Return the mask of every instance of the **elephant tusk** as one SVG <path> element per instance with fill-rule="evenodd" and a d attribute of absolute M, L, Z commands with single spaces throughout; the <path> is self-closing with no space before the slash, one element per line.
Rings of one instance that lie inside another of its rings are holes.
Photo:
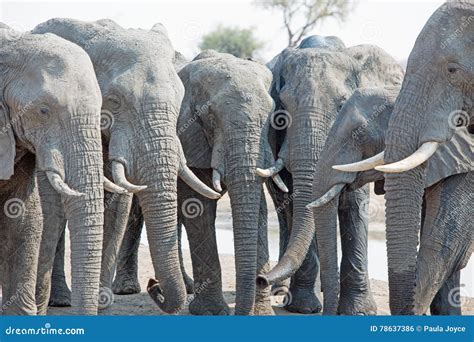
<path fill-rule="evenodd" d="M 287 187 L 281 178 L 277 173 L 276 175 L 272 176 L 272 178 L 274 182 L 278 187 L 281 190 L 286 193 L 290 192 L 289 191 Z"/>
<path fill-rule="evenodd" d="M 374 156 L 361 161 L 349 164 L 337 165 L 332 166 L 333 169 L 341 171 L 349 172 L 353 172 L 366 171 L 372 169 L 377 166 L 385 164 L 384 163 L 384 152 L 382 151 L 381 153 L 377 154 Z"/>
<path fill-rule="evenodd" d="M 84 194 L 72 189 L 67 185 L 59 174 L 55 172 L 51 171 L 45 171 L 47 177 L 52 187 L 59 193 L 66 196 L 75 197 L 79 197 L 84 196 Z"/>
<path fill-rule="evenodd" d="M 191 171 L 187 165 L 182 164 L 179 173 L 179 177 L 189 186 L 194 190 L 204 196 L 211 199 L 217 199 L 221 197 L 221 195 L 210 188 L 205 184 Z"/>
<path fill-rule="evenodd" d="M 336 197 L 342 190 L 344 188 L 345 184 L 336 184 L 328 191 L 322 196 L 316 200 L 307 205 L 306 208 L 311 209 L 317 207 L 319 207 L 325 204 L 326 204 Z"/>
<path fill-rule="evenodd" d="M 128 190 L 117 185 L 110 180 L 104 176 L 104 180 L 103 185 L 104 185 L 104 189 L 112 193 L 123 194 L 128 193 Z"/>
<path fill-rule="evenodd" d="M 284 163 L 282 159 L 278 158 L 272 166 L 266 169 L 256 168 L 256 172 L 258 176 L 266 178 L 274 176 L 284 168 Z"/>
<path fill-rule="evenodd" d="M 420 165 L 430 158 L 436 151 L 439 145 L 439 142 L 425 142 L 412 154 L 406 158 L 400 161 L 393 163 L 379 166 L 375 167 L 376 170 L 387 173 L 399 173 L 403 172 L 408 171 Z"/>
<path fill-rule="evenodd" d="M 134 193 L 138 192 L 147 188 L 147 186 L 134 185 L 127 180 L 125 174 L 125 166 L 121 163 L 114 160 L 112 162 L 112 173 L 114 181 L 118 186 L 123 188 L 129 191 L 130 192 Z"/>
<path fill-rule="evenodd" d="M 221 180 L 221 176 L 219 171 L 215 169 L 213 169 L 212 176 L 212 180 L 214 189 L 218 191 L 218 192 L 222 192 Z"/>

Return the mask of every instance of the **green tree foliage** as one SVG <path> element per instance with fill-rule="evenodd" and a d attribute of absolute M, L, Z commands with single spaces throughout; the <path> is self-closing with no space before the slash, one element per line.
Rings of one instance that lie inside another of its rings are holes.
<path fill-rule="evenodd" d="M 348 15 L 355 7 L 355 2 L 351 0 L 255 0 L 255 5 L 268 9 L 278 11 L 282 13 L 284 26 L 288 36 L 288 47 L 295 47 L 317 24 L 322 22 L 326 19 L 331 17 L 339 20 L 344 21 Z"/>
<path fill-rule="evenodd" d="M 219 25 L 216 29 L 203 36 L 202 40 L 198 47 L 202 50 L 209 49 L 213 49 L 220 52 L 229 53 L 242 58 L 249 58 L 253 57 L 257 51 L 263 47 L 263 43 L 254 36 L 253 30 L 249 28 L 243 29 L 236 27 L 226 27 Z"/>

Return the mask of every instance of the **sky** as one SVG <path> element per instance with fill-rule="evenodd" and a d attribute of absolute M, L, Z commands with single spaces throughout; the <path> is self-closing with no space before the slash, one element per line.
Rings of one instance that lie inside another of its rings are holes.
<path fill-rule="evenodd" d="M 282 24 L 281 13 L 262 9 L 255 5 L 253 0 L 177 0 L 113 1 L 109 0 L 87 1 L 70 0 L 66 1 L 22 0 L 0 0 L 0 20 L 18 30 L 23 31 L 30 30 L 40 23 L 54 17 L 69 17 L 89 21 L 104 18 L 112 19 L 124 27 L 143 28 L 149 29 L 156 23 L 160 22 L 165 25 L 175 49 L 181 52 L 189 59 L 193 58 L 199 51 L 198 45 L 202 36 L 220 24 L 245 28 L 254 27 L 257 38 L 264 42 L 264 47 L 257 57 L 264 61 L 268 61 L 286 47 L 287 37 Z M 406 60 L 419 33 L 429 17 L 444 2 L 435 0 L 359 0 L 356 8 L 343 23 L 330 19 L 316 27 L 311 33 L 323 35 L 335 35 L 341 38 L 347 46 L 362 44 L 374 44 L 380 46 L 402 63 Z"/>

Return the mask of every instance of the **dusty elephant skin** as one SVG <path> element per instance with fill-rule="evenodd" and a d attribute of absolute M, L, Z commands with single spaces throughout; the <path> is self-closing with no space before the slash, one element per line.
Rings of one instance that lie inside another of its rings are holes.
<path fill-rule="evenodd" d="M 256 281 L 263 286 L 275 283 L 294 274 L 304 261 L 314 236 L 314 223 L 312 211 L 305 207 L 311 202 L 312 182 L 320 152 L 324 146 L 329 130 L 341 107 L 357 88 L 368 86 L 388 86 L 400 84 L 403 77 L 403 71 L 396 61 L 381 49 L 375 46 L 363 45 L 345 48 L 341 41 L 332 37 L 332 43 L 319 44 L 324 37 L 320 37 L 300 48 L 284 50 L 271 64 L 274 76 L 274 84 L 273 93 L 279 107 L 288 112 L 287 125 L 280 128 L 276 122 L 276 130 L 286 127 L 286 134 L 280 134 L 278 157 L 281 162 L 291 174 L 293 187 L 292 216 L 291 234 L 286 251 L 275 268 L 269 274 L 261 274 Z M 366 239 L 367 233 L 367 216 L 363 213 L 368 209 L 361 205 L 368 196 L 367 188 L 363 188 L 347 193 L 347 205 L 339 209 L 339 218 L 344 230 L 363 240 L 353 240 L 345 246 L 344 255 L 343 284 L 341 294 L 350 298 L 345 303 L 353 302 L 355 296 L 366 302 L 366 307 L 363 311 L 367 313 L 373 312 L 370 288 L 368 283 Z M 327 274 L 327 279 L 333 279 L 333 283 L 321 283 L 324 293 L 325 313 L 332 314 L 337 312 L 337 299 L 339 287 L 334 282 L 338 274 Z M 331 215 L 317 218 L 320 225 L 337 225 L 337 212 L 333 211 Z M 365 292 L 357 293 L 351 289 L 366 288 Z M 351 312 L 353 308 L 347 307 L 340 310 Z M 322 269 L 321 272 L 330 272 L 331 270 Z"/>
<path fill-rule="evenodd" d="M 261 178 L 256 175 L 256 167 L 267 167 L 275 161 L 267 139 L 269 125 L 268 118 L 273 109 L 274 105 L 269 93 L 272 78 L 271 73 L 264 65 L 211 51 L 204 51 L 179 72 L 186 89 L 178 124 L 178 132 L 189 164 L 206 184 L 212 184 L 217 191 L 229 191 L 232 211 L 236 265 L 236 315 L 253 315 L 272 314 L 269 298 L 269 288 L 256 290 L 255 275 L 268 269 L 267 212 Z M 222 296 L 221 272 L 215 236 L 216 201 L 204 198 L 180 181 L 179 186 L 180 219 L 186 228 L 190 243 L 196 294 L 189 311 L 194 314 L 228 314 L 228 308 Z M 199 212 L 195 215 L 193 205 Z"/>
<path fill-rule="evenodd" d="M 90 59 L 84 51 L 75 45 L 54 35 L 39 35 L 28 33 L 19 33 L 12 38 L 11 31 L 0 30 L 0 76 L 1 97 L 0 101 L 1 139 L 3 152 L 1 162 L 1 203 L 5 206 L 2 215 L 2 241 L 7 241 L 2 250 L 0 262 L 2 277 L 3 305 L 2 310 L 3 314 L 36 314 L 35 289 L 42 230 L 50 224 L 48 215 L 44 222 L 42 209 L 53 203 L 60 206 L 69 222 L 71 233 L 72 284 L 72 304 L 74 313 L 85 315 L 97 314 L 100 269 L 103 229 L 103 170 L 100 128 L 100 117 L 101 95 Z"/>
<path fill-rule="evenodd" d="M 383 164 L 383 155 L 378 162 L 368 163 L 367 159 L 382 152 L 385 147 L 385 138 L 390 118 L 400 87 L 389 88 L 368 88 L 358 89 L 345 104 L 341 110 L 329 134 L 333 138 L 327 141 L 321 153 L 313 183 L 313 201 L 309 206 L 317 208 L 321 212 L 336 205 L 339 195 L 344 188 L 356 189 L 369 182 L 377 182 L 375 188 L 376 192 L 383 190 L 383 173 L 372 169 L 376 165 Z M 440 194 L 449 190 L 458 191 L 452 184 L 457 183 L 466 183 L 464 174 L 469 172 L 471 160 L 461 151 L 470 144 L 469 134 L 465 129 L 457 131 L 451 140 L 439 149 L 428 162 L 425 181 L 424 207 L 432 209 L 431 216 L 423 215 L 426 219 L 422 231 L 422 237 L 427 243 L 421 242 L 422 250 L 421 259 L 430 246 L 429 238 L 436 229 L 442 240 L 449 240 L 450 236 L 466 234 L 465 228 L 458 224 L 442 224 L 443 209 L 442 203 L 447 203 L 448 197 L 440 198 Z M 461 306 L 453 301 L 459 291 L 460 271 L 467 257 L 466 252 L 470 247 L 470 239 L 463 239 L 452 256 L 452 263 L 448 265 L 447 278 L 435 297 L 431 292 L 431 314 L 444 314 L 461 315 Z M 337 269 L 336 230 L 324 235 L 323 230 L 329 228 L 316 225 L 316 234 L 322 247 L 330 251 L 321 253 L 321 263 Z M 457 173 L 460 180 L 443 180 Z M 430 217 L 439 217 L 435 226 Z M 326 255 L 332 256 L 332 260 L 323 260 Z M 330 237 L 330 240 L 324 240 L 319 236 Z M 353 303 L 354 308 L 359 303 Z"/>
<path fill-rule="evenodd" d="M 176 133 L 176 124 L 184 89 L 174 68 L 175 53 L 162 25 L 157 24 L 152 30 L 124 29 L 109 19 L 95 22 L 85 22 L 69 19 L 52 19 L 34 28 L 35 33 L 54 33 L 77 44 L 85 50 L 91 58 L 103 96 L 102 115 L 102 133 L 105 144 L 104 155 L 108 162 L 106 173 L 111 173 L 117 185 L 137 195 L 147 226 L 147 231 L 156 277 L 160 285 L 161 296 L 157 303 L 163 311 L 170 313 L 180 310 L 185 303 L 186 292 L 179 264 L 177 230 L 177 177 L 179 176 L 199 191 L 214 198 L 219 197 L 217 193 L 206 187 L 194 176 L 186 165 Z M 110 288 L 117 254 L 125 229 L 132 199 L 132 194 L 108 194 L 105 200 L 106 205 L 104 251 L 102 261 L 101 285 Z"/>
<path fill-rule="evenodd" d="M 471 27 L 452 37 L 474 14 L 474 6 L 471 1 L 447 2 L 433 14 L 419 35 L 408 60 L 406 76 L 399 96 L 396 101 L 385 141 L 386 147 L 384 159 L 386 163 L 396 163 L 410 156 L 411 158 L 399 164 L 379 166 L 378 169 L 385 172 L 387 243 L 390 292 L 390 305 L 392 314 L 420 314 L 425 312 L 431 297 L 446 277 L 446 272 L 429 272 L 431 280 L 415 276 L 427 265 L 417 261 L 418 234 L 421 224 L 420 219 L 426 164 L 422 164 L 438 146 L 450 140 L 457 126 L 473 122 L 474 78 L 474 47 L 472 43 L 474 32 Z M 442 265 L 450 263 L 450 254 L 445 250 L 460 244 L 457 240 L 465 237 L 455 237 L 446 246 L 439 242 L 435 233 L 431 238 L 438 251 L 432 250 L 432 257 L 438 259 Z M 451 212 L 453 217 L 453 224 L 465 224 L 470 237 L 472 232 L 472 212 L 469 220 L 469 210 L 453 207 Z M 463 152 L 473 159 L 471 142 L 470 148 Z M 417 291 L 430 295 L 424 298 L 418 297 Z M 472 182 L 469 186 L 472 195 Z M 469 176 L 464 181 L 472 180 Z"/>

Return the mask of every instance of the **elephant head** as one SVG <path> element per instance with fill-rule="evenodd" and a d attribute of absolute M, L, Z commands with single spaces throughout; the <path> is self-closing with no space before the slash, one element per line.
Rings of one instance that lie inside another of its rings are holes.
<path fill-rule="evenodd" d="M 456 153 L 443 162 L 445 169 L 445 177 L 459 172 L 458 160 L 463 159 L 469 161 L 471 171 L 473 158 L 472 149 L 472 124 L 474 89 L 474 54 L 473 37 L 474 7 L 471 1 L 457 1 L 444 4 L 432 15 L 419 35 L 408 60 L 406 75 L 390 120 L 385 141 L 384 165 L 376 166 L 377 170 L 385 172 L 387 244 L 390 293 L 390 306 L 392 314 L 411 314 L 420 312 L 414 301 L 416 289 L 416 266 L 418 235 L 421 223 L 422 197 L 427 175 L 425 162 L 451 139 L 456 131 L 463 131 L 469 143 L 457 146 Z"/>
<path fill-rule="evenodd" d="M 162 310 L 169 313 L 178 311 L 185 305 L 186 293 L 178 258 L 177 217 L 177 176 L 181 178 L 199 193 L 212 198 L 219 198 L 219 194 L 204 185 L 188 168 L 176 132 L 177 119 L 184 93 L 184 88 L 175 70 L 173 63 L 175 59 L 175 52 L 162 25 L 155 25 L 153 30 L 125 29 L 110 20 L 101 20 L 95 23 L 90 23 L 67 19 L 52 19 L 34 28 L 34 32 L 41 33 L 52 32 L 79 45 L 88 53 L 92 61 L 103 96 L 102 115 L 102 130 L 104 139 L 108 144 L 108 158 L 111 162 L 111 167 L 114 181 L 123 188 L 136 193 L 146 222 L 149 244 L 156 277 L 159 282 L 160 291 L 156 292 L 156 301 Z"/>
<path fill-rule="evenodd" d="M 213 182 L 216 190 L 221 191 L 221 180 L 225 183 L 229 192 L 232 210 L 236 264 L 236 314 L 252 314 L 255 298 L 256 290 L 258 219 L 261 201 L 262 179 L 256 175 L 256 167 L 266 168 L 275 161 L 267 139 L 268 129 L 268 117 L 275 105 L 269 94 L 272 77 L 271 72 L 264 66 L 252 61 L 240 59 L 227 54 L 221 54 L 214 51 L 204 51 L 189 64 L 181 70 L 179 74 L 185 86 L 185 94 L 178 124 L 178 132 L 189 163 L 193 167 L 213 170 Z"/>
<path fill-rule="evenodd" d="M 359 87 L 396 85 L 401 83 L 403 76 L 402 69 L 395 60 L 378 47 L 363 45 L 345 48 L 339 43 L 339 47 L 329 49 L 324 47 L 283 50 L 273 68 L 274 78 L 274 87 L 273 91 L 287 116 L 286 137 L 278 155 L 277 168 L 271 169 L 261 175 L 275 174 L 285 166 L 292 174 L 294 191 L 293 210 L 293 226 L 287 251 L 278 264 L 270 273 L 258 277 L 257 282 L 263 286 L 274 283 L 292 275 L 303 262 L 314 233 L 312 212 L 305 206 L 311 202 L 313 178 L 320 152 L 324 145 L 330 128 L 338 112 L 345 102 Z"/>
<path fill-rule="evenodd" d="M 61 196 L 71 233 L 72 291 L 72 305 L 79 314 L 97 314 L 103 225 L 103 170 L 100 122 L 101 94 L 90 58 L 83 50 L 76 45 L 54 35 L 37 35 L 29 33 L 20 33 L 13 35 L 14 31 L 0 29 L 0 111 L 1 131 L 0 178 L 6 180 L 20 170 L 15 170 L 15 162 L 28 152 L 35 154 L 37 170 L 45 173 L 51 185 Z"/>

